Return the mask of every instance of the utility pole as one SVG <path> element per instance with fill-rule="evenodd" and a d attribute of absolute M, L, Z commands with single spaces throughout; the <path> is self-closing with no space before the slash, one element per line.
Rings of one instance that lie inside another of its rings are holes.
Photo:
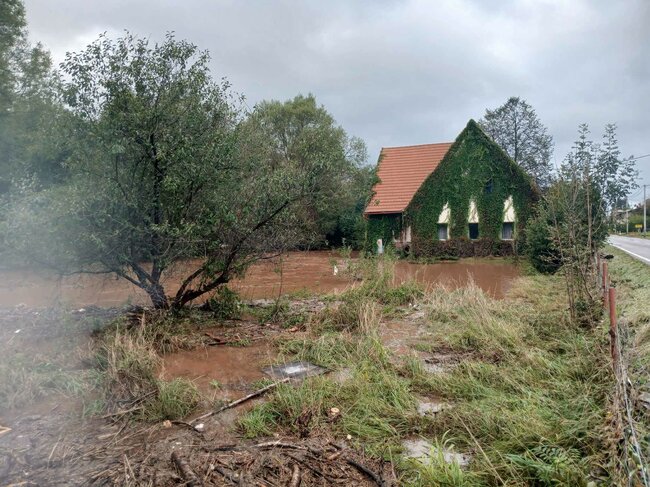
<path fill-rule="evenodd" d="M 645 192 L 645 188 L 648 184 L 644 184 L 643 187 L 643 238 L 647 237 L 646 233 L 646 229 L 648 228 L 645 223 L 646 221 L 646 216 Z"/>

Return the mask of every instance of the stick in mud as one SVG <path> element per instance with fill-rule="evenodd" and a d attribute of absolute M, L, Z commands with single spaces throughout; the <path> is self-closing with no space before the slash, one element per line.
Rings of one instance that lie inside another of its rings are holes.
<path fill-rule="evenodd" d="M 202 484 L 187 462 L 177 454 L 179 453 L 175 451 L 171 455 L 171 459 L 178 469 L 189 487 L 197 487 Z"/>
<path fill-rule="evenodd" d="M 259 396 L 276 387 L 280 384 L 288 382 L 291 378 L 286 378 L 282 380 L 269 385 L 254 392 L 244 397 L 227 404 L 223 406 L 219 409 L 215 411 L 211 411 L 200 416 L 191 421 L 190 423 L 195 423 L 206 418 L 220 413 L 226 410 L 237 406 L 249 400 Z"/>
<path fill-rule="evenodd" d="M 373 480 L 377 485 L 381 487 L 385 487 L 385 484 L 379 475 L 378 475 L 367 467 L 349 458 L 343 459 L 350 465 L 354 467 L 358 470 L 365 474 Z"/>
<path fill-rule="evenodd" d="M 299 466 L 295 463 L 293 467 L 292 477 L 290 482 L 289 487 L 299 487 L 299 486 L 301 482 L 301 474 Z"/>

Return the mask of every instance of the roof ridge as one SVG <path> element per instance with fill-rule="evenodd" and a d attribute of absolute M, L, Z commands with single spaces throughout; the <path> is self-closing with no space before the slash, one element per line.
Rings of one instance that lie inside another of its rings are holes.
<path fill-rule="evenodd" d="M 384 149 L 394 149 L 409 148 L 422 147 L 426 147 L 438 145 L 449 145 L 453 144 L 453 140 L 452 142 L 439 142 L 435 143 L 419 144 L 400 146 L 398 146 L 382 147 L 382 151 Z"/>

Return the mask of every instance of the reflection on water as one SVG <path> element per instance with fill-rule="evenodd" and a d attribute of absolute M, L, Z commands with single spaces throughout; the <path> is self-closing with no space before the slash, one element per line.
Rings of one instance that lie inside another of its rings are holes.
<path fill-rule="evenodd" d="M 109 307 L 127 304 L 149 304 L 148 299 L 142 290 L 124 280 L 108 275 L 82 275 L 62 278 L 44 272 L 11 270 L 13 271 L 0 271 L 0 307 L 22 304 L 32 307 L 45 307 L 59 304 L 76 307 L 91 306 Z M 252 267 L 243 279 L 234 281 L 229 285 L 246 299 L 273 298 L 283 294 L 304 290 L 323 293 L 342 290 L 354 283 L 340 273 L 336 276 L 333 271 L 333 261 L 337 258 L 334 253 L 322 251 L 288 253 L 280 260 L 264 261 Z M 398 281 L 413 279 L 426 284 L 443 284 L 452 288 L 465 285 L 472 278 L 477 285 L 495 297 L 503 297 L 513 279 L 519 275 L 517 267 L 497 259 L 492 260 L 465 261 L 428 264 L 417 264 L 401 261 L 396 265 L 396 277 Z M 164 284 L 168 293 L 175 292 L 185 271 L 198 265 L 198 261 L 188 261 L 178 266 L 167 278 Z"/>

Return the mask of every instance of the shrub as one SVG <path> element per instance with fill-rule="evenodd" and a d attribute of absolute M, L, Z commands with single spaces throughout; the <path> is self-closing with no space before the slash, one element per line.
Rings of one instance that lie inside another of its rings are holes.
<path fill-rule="evenodd" d="M 560 268 L 561 264 L 560 257 L 551 240 L 551 236 L 547 217 L 544 211 L 540 210 L 538 214 L 530 220 L 526 229 L 526 253 L 531 263 L 536 270 L 543 273 L 550 274 L 554 273 Z"/>
<path fill-rule="evenodd" d="M 239 318 L 241 308 L 241 302 L 238 293 L 230 289 L 226 286 L 221 286 L 215 293 L 206 303 L 205 307 L 213 313 L 215 318 L 222 320 Z"/>
<path fill-rule="evenodd" d="M 414 237 L 412 244 L 412 250 L 415 257 L 420 258 L 428 258 L 435 257 L 447 259 L 452 259 L 474 257 L 503 256 L 512 256 L 517 252 L 513 241 L 509 241 L 497 240 L 489 237 L 485 237 L 475 240 L 471 240 L 465 237 L 455 238 L 448 240 L 434 240 Z"/>

